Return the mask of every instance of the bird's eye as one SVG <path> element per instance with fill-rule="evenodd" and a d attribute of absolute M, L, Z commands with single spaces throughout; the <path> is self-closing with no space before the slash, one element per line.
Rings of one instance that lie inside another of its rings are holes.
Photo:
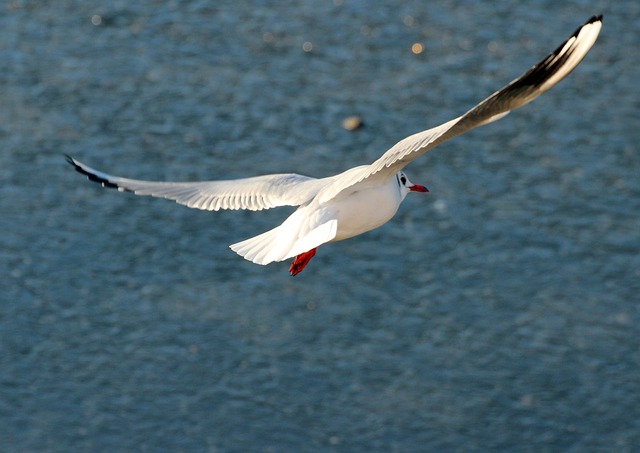
<path fill-rule="evenodd" d="M 403 176 L 402 175 L 400 179 L 402 184 L 402 185 L 406 185 L 407 179 L 404 175 Z"/>

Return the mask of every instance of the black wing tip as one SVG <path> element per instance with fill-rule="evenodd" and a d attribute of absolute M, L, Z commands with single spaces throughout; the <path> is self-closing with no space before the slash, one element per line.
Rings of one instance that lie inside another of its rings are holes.
<path fill-rule="evenodd" d="M 598 22 L 602 22 L 603 17 L 602 13 L 598 15 L 594 15 L 590 18 L 584 23 L 577 28 L 569 39 L 577 37 L 583 28 L 587 26 L 592 25 Z"/>
<path fill-rule="evenodd" d="M 100 184 L 104 187 L 109 188 L 120 189 L 120 186 L 109 181 L 109 180 L 89 171 L 83 167 L 80 163 L 67 154 L 64 154 L 66 161 L 73 166 L 76 171 L 86 176 L 89 180 Z"/>
<path fill-rule="evenodd" d="M 77 171 L 83 173 L 82 169 L 78 163 L 74 158 L 67 154 L 64 154 L 64 155 L 66 162 L 73 166 L 76 170 Z"/>
<path fill-rule="evenodd" d="M 577 37 L 583 28 L 587 26 L 592 25 L 598 22 L 602 22 L 603 17 L 602 13 L 598 15 L 594 15 L 589 18 L 585 23 L 581 25 L 577 28 L 569 39 Z"/>
<path fill-rule="evenodd" d="M 576 39 L 584 28 L 588 26 L 591 26 L 599 22 L 601 23 L 603 14 L 593 16 L 582 25 L 575 30 L 571 37 L 566 40 L 559 46 L 544 60 L 532 68 L 528 73 L 523 76 L 521 80 L 524 84 L 533 85 L 539 85 L 543 84 L 550 74 L 553 73 L 552 66 L 561 66 L 571 54 L 572 51 L 565 51 L 566 44 L 572 39 Z"/>
<path fill-rule="evenodd" d="M 603 14 L 598 14 L 600 15 L 595 15 L 590 18 L 586 23 L 587 24 L 591 24 L 597 22 L 602 22 L 603 18 Z"/>
<path fill-rule="evenodd" d="M 79 172 L 88 176 L 89 175 L 87 171 L 74 159 L 69 155 L 68 154 L 64 154 L 66 162 L 73 166 L 75 170 Z"/>

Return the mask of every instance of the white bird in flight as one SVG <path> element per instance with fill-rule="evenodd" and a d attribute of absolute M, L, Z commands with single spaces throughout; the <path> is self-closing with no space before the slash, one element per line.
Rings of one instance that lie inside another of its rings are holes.
<path fill-rule="evenodd" d="M 412 135 L 397 143 L 372 164 L 355 167 L 337 175 L 319 179 L 295 174 L 274 174 L 241 179 L 197 182 L 158 182 L 138 180 L 114 176 L 96 170 L 68 156 L 67 160 L 76 170 L 104 187 L 173 200 L 189 207 L 205 210 L 234 209 L 260 210 L 283 206 L 298 206 L 297 210 L 278 227 L 252 238 L 234 244 L 229 247 L 249 261 L 263 265 L 295 257 L 289 269 L 292 276 L 300 273 L 315 254 L 318 246 L 356 236 L 381 226 L 392 218 L 409 192 L 428 192 L 424 186 L 411 183 L 402 169 L 413 160 L 445 141 L 476 127 L 496 121 L 515 109 L 528 103 L 559 82 L 577 66 L 596 41 L 602 25 L 602 16 L 593 16 L 559 47 L 527 72 L 481 102 L 466 113 L 441 125 Z"/>

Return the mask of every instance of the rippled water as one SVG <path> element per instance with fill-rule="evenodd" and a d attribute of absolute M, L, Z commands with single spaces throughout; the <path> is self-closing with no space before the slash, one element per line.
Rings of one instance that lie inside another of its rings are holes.
<path fill-rule="evenodd" d="M 256 2 L 161 1 L 124 2 L 11 0 L 0 5 L 0 203 L 2 299 L 0 306 L 0 436 L 3 451 L 398 451 L 634 451 L 640 444 L 640 310 L 640 181 L 638 80 L 640 76 L 640 7 L 634 1 L 556 2 L 425 2 L 303 1 L 282 7 Z M 324 177 L 373 160 L 402 137 L 452 118 L 527 69 L 596 12 L 606 14 L 602 36 L 576 72 L 536 102 L 498 122 L 449 142 L 406 168 L 412 180 L 429 186 L 431 194 L 408 197 L 393 222 L 361 237 L 322 247 L 307 269 L 295 279 L 287 274 L 288 262 L 259 267 L 237 257 L 226 245 L 274 227 L 289 211 L 211 213 L 98 188 L 65 165 L 63 152 L 114 174 L 151 179 L 216 179 L 288 171 Z M 361 115 L 366 127 L 349 133 L 340 124 L 348 116 Z"/>

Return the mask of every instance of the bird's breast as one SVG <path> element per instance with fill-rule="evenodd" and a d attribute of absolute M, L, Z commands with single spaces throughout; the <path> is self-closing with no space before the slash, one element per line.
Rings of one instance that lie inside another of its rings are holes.
<path fill-rule="evenodd" d="M 338 222 L 336 236 L 332 241 L 337 241 L 349 238 L 377 228 L 391 219 L 395 214 L 402 200 L 399 191 L 392 185 L 385 185 L 376 187 L 367 187 L 356 190 L 344 196 L 331 200 L 330 206 Z"/>

